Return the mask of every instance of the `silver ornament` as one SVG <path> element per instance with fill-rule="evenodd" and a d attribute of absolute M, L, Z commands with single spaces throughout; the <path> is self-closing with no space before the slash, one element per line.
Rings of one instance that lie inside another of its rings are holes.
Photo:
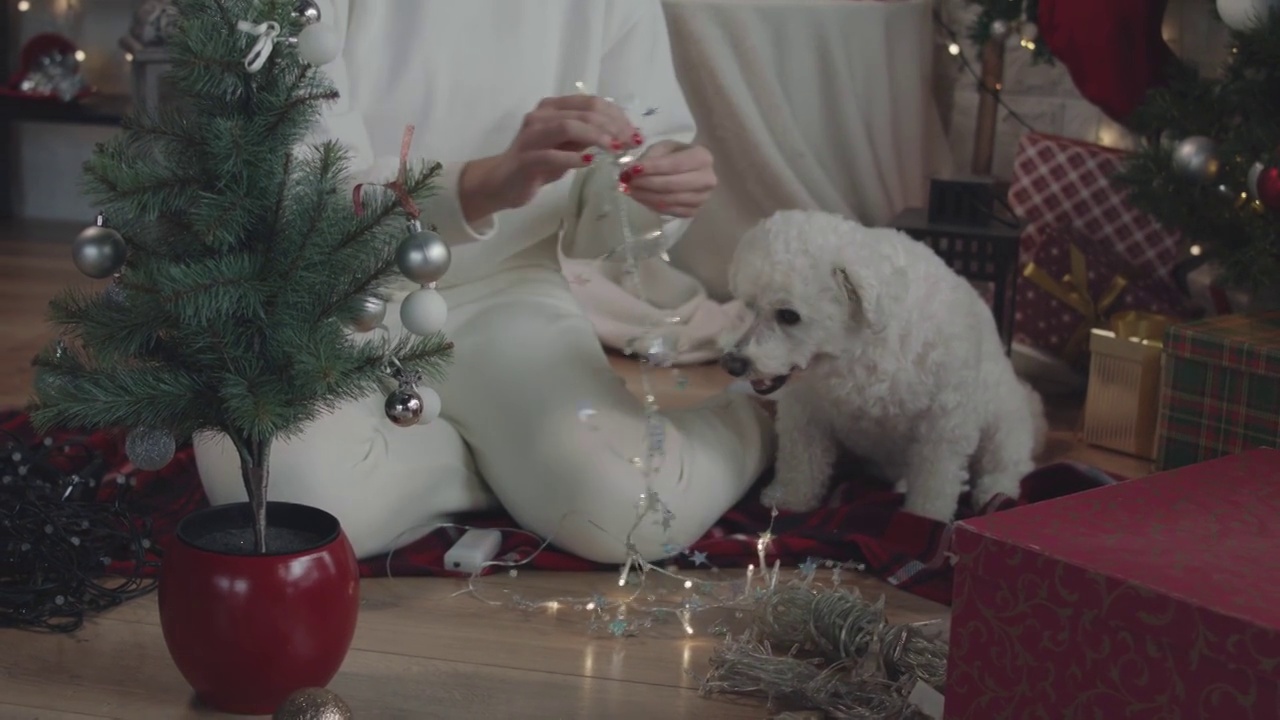
<path fill-rule="evenodd" d="M 1202 136 L 1191 136 L 1177 143 L 1173 153 L 1172 161 L 1174 169 L 1185 178 L 1197 183 L 1206 184 L 1214 182 L 1219 174 L 1220 162 L 1217 156 L 1217 147 L 1212 139 Z"/>
<path fill-rule="evenodd" d="M 162 469 L 173 459 L 176 449 L 176 442 L 172 433 L 154 428 L 136 428 L 130 431 L 126 439 L 125 448 L 128 459 L 138 469 L 146 471 L 154 471 Z"/>
<path fill-rule="evenodd" d="M 1258 181 L 1260 176 L 1266 168 L 1261 162 L 1254 162 L 1249 170 L 1247 177 L 1247 186 L 1249 195 L 1254 198 L 1258 198 Z"/>
<path fill-rule="evenodd" d="M 376 296 L 367 296 L 360 301 L 357 312 L 350 318 L 347 324 L 354 331 L 360 333 L 370 332 L 381 326 L 386 317 L 387 307 L 386 301 Z"/>
<path fill-rule="evenodd" d="M 298 0 L 295 6 L 294 13 L 302 18 L 306 24 L 311 25 L 321 22 L 321 10 L 314 0 Z"/>
<path fill-rule="evenodd" d="M 403 276 L 414 282 L 424 285 L 436 282 L 445 275 L 451 265 L 451 252 L 449 247 L 438 234 L 430 230 L 425 230 L 415 220 L 410 226 L 410 233 L 400 245 L 397 251 L 397 264 Z"/>
<path fill-rule="evenodd" d="M 73 243 L 72 252 L 73 262 L 82 273 L 94 279 L 104 279 L 118 272 L 126 260 L 127 248 L 123 237 L 116 231 L 107 227 L 105 217 L 99 213 L 96 224 L 82 231 Z"/>
<path fill-rule="evenodd" d="M 120 276 L 118 273 L 113 279 L 104 292 L 105 297 L 108 302 L 113 305 L 120 305 L 124 304 L 126 298 L 125 291 L 122 285 Z"/>
<path fill-rule="evenodd" d="M 1005 20 L 1001 19 L 997 19 L 991 22 L 990 31 L 991 37 L 998 40 L 1001 40 L 1007 37 L 1010 31 L 1010 24 Z"/>
<path fill-rule="evenodd" d="M 400 427 L 408 427 L 418 424 L 421 419 L 424 410 L 422 398 L 412 389 L 400 388 L 390 393 L 386 400 L 384 408 L 387 418 L 396 425 Z"/>

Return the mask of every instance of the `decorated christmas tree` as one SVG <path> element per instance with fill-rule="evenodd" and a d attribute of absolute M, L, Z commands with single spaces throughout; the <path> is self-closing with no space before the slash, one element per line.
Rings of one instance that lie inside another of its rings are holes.
<path fill-rule="evenodd" d="M 73 261 L 89 277 L 112 280 L 105 289 L 69 289 L 51 304 L 51 319 L 63 335 L 39 356 L 33 418 L 38 427 L 126 428 L 125 449 L 136 468 L 154 471 L 170 461 L 178 444 L 198 433 L 224 433 L 240 456 L 246 491 L 254 512 L 254 548 L 267 551 L 266 499 L 271 446 L 342 403 L 389 390 L 388 417 L 401 426 L 438 410 L 438 396 L 414 386 L 424 377 L 439 377 L 449 357 L 440 296 L 426 286 L 406 306 L 434 310 L 421 322 L 405 324 L 419 334 L 394 337 L 377 330 L 387 309 L 382 289 L 400 273 L 427 286 L 445 273 L 450 255 L 441 238 L 421 226 L 416 207 L 431 191 L 438 165 L 404 166 L 391 188 L 355 207 L 349 190 L 347 153 L 336 142 L 305 144 L 324 106 L 338 95 L 317 67 L 334 58 L 339 42 L 311 3 L 291 0 L 176 0 L 180 23 L 170 47 L 178 106 L 129 118 L 122 132 L 97 148 L 85 167 L 86 189 L 104 214 L 74 242 Z"/>
<path fill-rule="evenodd" d="M 1129 192 L 1132 203 L 1184 236 L 1191 251 L 1219 264 L 1227 282 L 1247 291 L 1276 287 L 1280 269 L 1280 121 L 1280 15 L 1256 12 L 1222 17 L 1232 29 L 1232 48 L 1226 65 L 1218 75 L 1210 76 L 1181 65 L 1167 86 L 1153 91 L 1129 124 L 1150 141 L 1135 155 L 1117 181 Z"/>

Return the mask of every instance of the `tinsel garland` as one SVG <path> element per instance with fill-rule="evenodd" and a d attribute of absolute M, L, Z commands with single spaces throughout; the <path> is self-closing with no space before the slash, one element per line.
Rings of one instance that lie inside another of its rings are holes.
<path fill-rule="evenodd" d="M 737 636 L 727 636 L 711 655 L 711 670 L 700 686 L 704 694 L 726 693 L 764 696 L 773 707 L 786 710 L 818 710 L 830 718 L 868 720 L 886 718 L 928 718 L 908 700 L 916 684 L 922 681 L 940 693 L 945 690 L 947 644 L 920 624 L 890 624 L 885 620 L 883 600 L 872 602 L 853 592 L 841 589 L 821 590 L 801 583 L 777 588 L 762 597 L 751 618 L 749 629 Z"/>

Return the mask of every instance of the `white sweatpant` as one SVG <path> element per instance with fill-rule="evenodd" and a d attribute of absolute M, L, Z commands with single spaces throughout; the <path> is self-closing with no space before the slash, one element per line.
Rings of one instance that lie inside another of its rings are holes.
<path fill-rule="evenodd" d="M 300 436 L 274 445 L 270 459 L 269 499 L 310 504 L 336 515 L 361 558 L 378 555 L 416 540 L 450 515 L 502 506 L 524 528 L 583 558 L 614 564 L 626 559 L 624 541 L 646 483 L 630 459 L 644 454 L 644 407 L 613 371 L 591 325 L 553 261 L 507 269 L 485 279 L 442 291 L 450 310 L 447 333 L 455 345 L 454 360 L 438 390 L 443 402 L 443 417 L 425 425 L 399 429 L 383 416 L 383 395 L 372 396 L 319 419 Z M 669 555 L 668 546 L 684 547 L 694 541 L 746 492 L 770 461 L 774 442 L 769 417 L 746 396 L 723 395 L 696 408 L 669 410 L 663 463 L 650 483 L 675 515 L 667 531 L 651 516 L 632 537 L 642 555 L 651 561 Z M 194 450 L 204 488 L 214 505 L 245 500 L 238 457 L 224 437 L 199 439 Z M 398 301 L 388 308 L 387 324 L 393 333 L 401 332 Z M 579 414 L 584 407 L 597 411 L 586 423 Z"/>

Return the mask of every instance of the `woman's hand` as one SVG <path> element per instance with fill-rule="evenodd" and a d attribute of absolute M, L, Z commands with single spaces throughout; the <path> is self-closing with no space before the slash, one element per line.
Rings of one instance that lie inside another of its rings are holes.
<path fill-rule="evenodd" d="M 655 144 L 633 165 L 623 171 L 620 180 L 628 189 L 633 199 L 660 214 L 686 218 L 692 217 L 706 201 L 717 184 L 711 152 L 704 147 L 667 140 Z"/>
<path fill-rule="evenodd" d="M 592 148 L 609 148 L 617 151 L 642 145 L 643 137 L 617 105 L 603 98 L 580 94 L 545 99 L 532 111 L 526 115 L 519 131 L 509 147 L 501 154 L 468 162 L 459 177 L 459 194 L 464 216 L 469 223 L 474 223 L 502 210 L 521 207 L 530 202 L 543 186 L 558 180 L 570 171 L 587 165 L 593 160 L 588 151 Z"/>

